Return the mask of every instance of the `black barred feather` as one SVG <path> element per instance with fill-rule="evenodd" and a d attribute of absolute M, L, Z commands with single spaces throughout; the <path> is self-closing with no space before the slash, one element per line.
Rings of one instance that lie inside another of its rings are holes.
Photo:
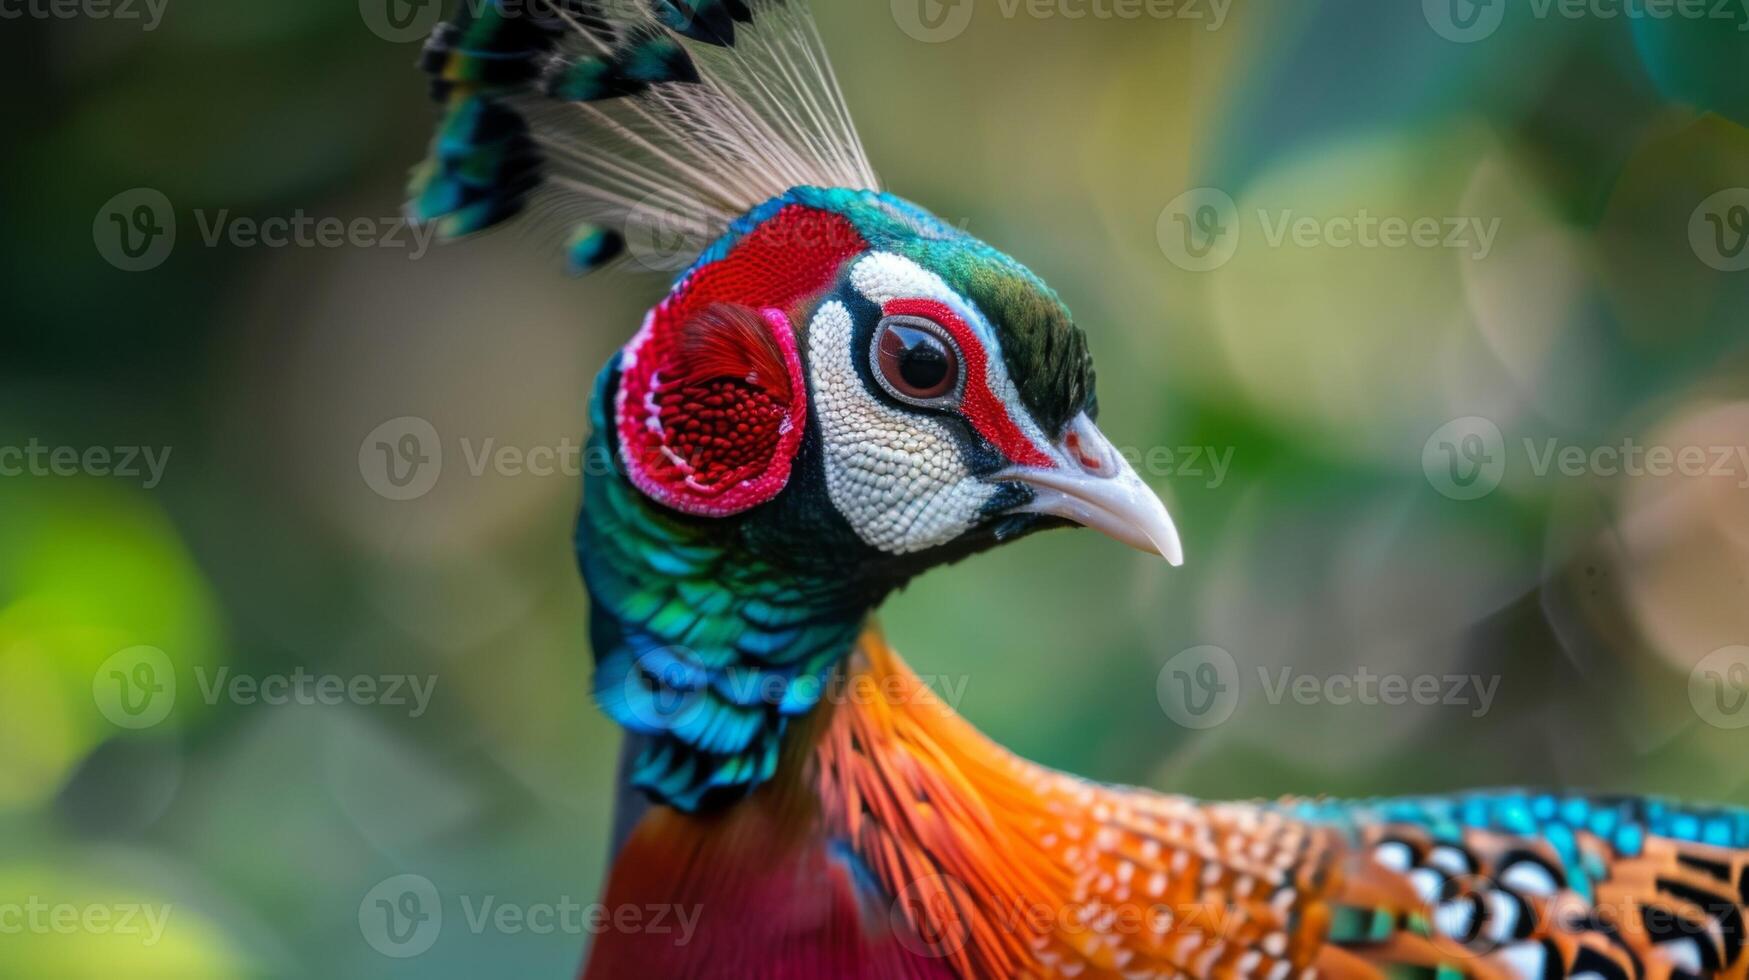
<path fill-rule="evenodd" d="M 615 61 L 627 77 L 648 84 L 668 82 L 683 83 L 697 83 L 701 80 L 697 70 L 681 42 L 671 36 L 651 28 L 641 28 L 632 31 L 616 52 Z"/>
<path fill-rule="evenodd" d="M 548 97 L 567 102 L 590 102 L 639 94 L 652 85 L 664 83 L 699 83 L 699 74 L 683 46 L 671 35 L 651 27 L 641 27 L 632 31 L 610 54 L 552 59 L 544 70 L 542 89 Z"/>
<path fill-rule="evenodd" d="M 432 76 L 434 95 L 441 99 L 457 84 L 484 90 L 503 89 L 531 79 L 536 75 L 538 58 L 556 44 L 561 23 L 555 16 L 532 16 L 537 7 L 514 11 L 497 3 L 486 3 L 475 15 L 472 3 L 464 3 L 455 20 L 437 27 L 423 49 L 419 66 Z"/>
<path fill-rule="evenodd" d="M 798 185 L 879 189 L 838 90 L 804 0 L 466 0 L 452 20 L 434 30 L 418 61 L 445 112 L 429 156 L 412 174 L 407 212 L 414 222 L 433 225 L 446 239 L 485 230 L 528 210 L 563 225 L 567 267 L 575 272 L 596 268 L 621 254 L 630 230 L 650 226 L 668 242 L 678 233 L 695 252 L 722 233 L 737 215 Z"/>
<path fill-rule="evenodd" d="M 734 45 L 736 21 L 749 22 L 752 18 L 751 12 L 741 3 L 729 4 L 719 0 L 650 0 L 650 5 L 658 20 L 670 29 L 690 39 L 726 47 Z"/>
<path fill-rule="evenodd" d="M 527 195 L 540 183 L 542 158 L 521 116 L 484 95 L 457 88 L 449 94 L 447 107 L 430 156 L 414 173 L 408 211 L 416 221 L 432 222 L 444 238 L 460 237 L 500 222 L 522 211 Z"/>
<path fill-rule="evenodd" d="M 574 275 L 583 275 L 602 267 L 619 256 L 625 248 L 624 238 L 616 231 L 585 224 L 576 228 L 566 246 L 567 270 Z"/>

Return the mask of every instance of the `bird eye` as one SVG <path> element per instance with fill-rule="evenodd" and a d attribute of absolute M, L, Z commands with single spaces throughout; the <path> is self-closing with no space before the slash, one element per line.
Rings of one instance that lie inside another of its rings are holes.
<path fill-rule="evenodd" d="M 909 316 L 891 316 L 882 320 L 876 329 L 871 354 L 873 372 L 888 393 L 902 401 L 921 406 L 934 407 L 957 400 L 961 379 L 961 358 L 952 340 L 940 326 L 924 318 Z"/>

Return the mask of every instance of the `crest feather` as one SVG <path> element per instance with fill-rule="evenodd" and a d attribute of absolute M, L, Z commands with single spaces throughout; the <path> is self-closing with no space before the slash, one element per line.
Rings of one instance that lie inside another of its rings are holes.
<path fill-rule="evenodd" d="M 661 239 L 664 258 L 699 254 L 743 213 L 798 186 L 879 190 L 804 0 L 473 0 L 433 33 L 420 58 L 445 113 L 427 161 L 414 170 L 407 213 L 414 222 L 434 224 L 445 238 L 471 234 L 528 211 L 558 225 L 573 272 L 597 268 L 622 254 L 627 240 Z"/>

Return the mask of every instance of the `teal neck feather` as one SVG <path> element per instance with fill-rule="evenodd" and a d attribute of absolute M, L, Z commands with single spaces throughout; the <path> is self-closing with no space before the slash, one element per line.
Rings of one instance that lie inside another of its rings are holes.
<path fill-rule="evenodd" d="M 823 565 L 817 572 L 797 571 L 791 562 L 781 568 L 769 559 L 780 550 L 807 549 L 803 542 L 765 542 L 747 521 L 693 518 L 656 507 L 623 476 L 604 416 L 618 372 L 618 357 L 601 374 L 592 408 L 591 465 L 575 542 L 591 602 L 591 641 L 596 657 L 595 696 L 602 709 L 630 732 L 645 736 L 643 749 L 627 770 L 627 781 L 661 801 L 689 812 L 737 798 L 773 776 L 787 725 L 819 703 L 837 661 L 851 648 L 876 598 L 852 584 L 852 577 Z"/>

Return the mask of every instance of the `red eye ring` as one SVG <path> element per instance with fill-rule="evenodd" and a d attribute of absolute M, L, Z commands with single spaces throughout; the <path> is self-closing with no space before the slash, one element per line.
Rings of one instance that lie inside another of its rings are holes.
<path fill-rule="evenodd" d="M 964 360 L 954 339 L 944 328 L 927 318 L 911 315 L 891 315 L 883 318 L 875 328 L 870 347 L 870 371 L 886 392 L 899 401 L 920 407 L 937 408 L 958 406 L 964 387 Z"/>

